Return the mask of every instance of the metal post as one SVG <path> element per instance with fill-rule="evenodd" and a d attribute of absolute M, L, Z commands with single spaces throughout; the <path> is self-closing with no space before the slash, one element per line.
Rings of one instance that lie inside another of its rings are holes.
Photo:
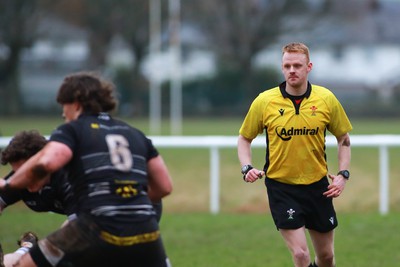
<path fill-rule="evenodd" d="M 150 133 L 154 135 L 159 135 L 161 131 L 161 84 L 159 79 L 154 75 L 150 75 L 150 104 L 149 102 L 150 108 L 149 116 L 150 120 L 149 124 L 150 126 Z M 155 58 L 160 55 L 161 47 L 161 4 L 160 0 L 151 0 L 150 3 L 150 40 L 150 57 Z"/>
<path fill-rule="evenodd" d="M 379 150 L 380 162 L 380 205 L 379 209 L 381 215 L 385 215 L 388 214 L 389 208 L 389 164 L 388 147 L 385 145 L 381 145 Z"/>
<path fill-rule="evenodd" d="M 171 128 L 170 130 L 172 135 L 181 135 L 182 131 L 182 92 L 181 57 L 181 51 L 180 28 L 180 0 L 169 0 L 170 34 L 170 43 L 171 63 L 171 95 L 170 102 L 171 124 Z"/>
<path fill-rule="evenodd" d="M 220 178 L 219 173 L 220 167 L 220 163 L 219 148 L 215 146 L 214 146 L 210 148 L 210 213 L 215 214 L 219 213 L 220 207 L 219 199 L 220 189 Z"/>

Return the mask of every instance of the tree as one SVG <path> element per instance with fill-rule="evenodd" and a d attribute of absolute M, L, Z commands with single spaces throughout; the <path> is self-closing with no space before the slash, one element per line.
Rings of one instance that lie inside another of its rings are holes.
<path fill-rule="evenodd" d="M 16 115 L 20 114 L 22 105 L 20 95 L 19 74 L 20 56 L 23 49 L 31 46 L 37 37 L 37 24 L 39 16 L 38 7 L 38 2 L 35 0 L 2 0 L 0 3 L 0 95 L 0 113 L 6 115 Z"/>
<path fill-rule="evenodd" d="M 90 69 L 100 69 L 106 67 L 107 56 L 110 43 L 114 37 L 119 36 L 127 43 L 134 57 L 134 62 L 132 62 L 132 69 L 125 69 L 117 70 L 116 77 L 117 81 L 124 85 L 121 88 L 123 95 L 122 99 L 123 104 L 129 103 L 137 111 L 142 110 L 140 106 L 147 102 L 144 98 L 147 94 L 148 82 L 141 72 L 141 66 L 144 59 L 148 52 L 149 38 L 149 0 L 121 0 L 117 1 L 101 0 L 62 0 L 53 3 L 52 10 L 58 14 L 65 20 L 86 30 L 89 37 L 89 41 L 90 53 L 87 67 Z"/>
<path fill-rule="evenodd" d="M 114 7 L 115 16 L 114 16 L 113 21 L 115 33 L 121 36 L 126 42 L 134 56 L 134 63 L 131 70 L 130 81 L 126 79 L 125 92 L 126 96 L 131 100 L 133 112 L 137 114 L 144 110 L 147 110 L 149 82 L 145 76 L 141 72 L 143 62 L 149 51 L 149 39 L 150 33 L 149 26 L 149 12 L 150 8 L 149 4 L 150 0 L 125 0 L 123 1 L 119 1 Z M 120 75 L 124 74 L 122 69 Z"/>
<path fill-rule="evenodd" d="M 304 33 L 324 14 L 330 10 L 329 0 L 323 1 L 316 5 L 306 0 L 293 1 L 287 0 L 206 0 L 200 1 L 187 1 L 184 5 L 184 21 L 190 23 L 199 29 L 199 31 L 207 37 L 210 48 L 217 56 L 218 63 L 220 71 L 227 72 L 232 72 L 241 77 L 240 83 L 235 85 L 242 91 L 246 91 L 249 99 L 254 97 L 254 89 L 259 92 L 260 88 L 254 88 L 255 69 L 253 62 L 258 53 L 274 44 L 283 37 L 297 32 Z"/>
<path fill-rule="evenodd" d="M 114 15 L 114 9 L 115 3 L 107 0 L 63 0 L 57 1 L 47 0 L 43 0 L 42 8 L 47 11 L 47 16 L 54 16 L 68 23 L 86 31 L 88 35 L 89 54 L 89 58 L 86 63 L 86 67 L 93 70 L 103 68 L 106 64 L 106 58 L 110 42 L 114 34 L 114 26 L 112 23 L 112 19 Z"/>

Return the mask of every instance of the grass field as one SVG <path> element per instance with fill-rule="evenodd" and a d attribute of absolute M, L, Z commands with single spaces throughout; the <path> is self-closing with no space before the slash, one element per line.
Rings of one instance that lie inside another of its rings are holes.
<path fill-rule="evenodd" d="M 239 173 L 240 168 L 235 149 L 222 149 L 221 154 L 221 214 L 209 215 L 209 151 L 205 149 L 160 149 L 174 179 L 174 193 L 164 201 L 164 214 L 161 226 L 168 253 L 175 267 L 184 266 L 215 267 L 226 266 L 268 266 L 273 267 L 292 266 L 289 254 L 273 224 L 267 205 L 264 186 L 261 182 L 249 185 L 242 182 Z M 338 211 L 340 226 L 337 230 L 336 247 L 338 266 L 343 267 L 349 266 L 372 267 L 377 266 L 398 267 L 400 243 L 396 234 L 400 228 L 400 193 L 398 195 L 400 166 L 396 162 L 400 155 L 400 148 L 390 148 L 390 215 L 382 216 L 378 214 L 379 187 L 378 174 L 378 150 L 374 148 L 357 148 L 352 149 L 352 176 L 341 198 L 334 200 Z M 30 211 L 20 204 L 6 210 L 0 220 L 0 240 L 7 252 L 16 248 L 15 240 L 25 230 L 35 230 L 42 236 L 59 226 L 65 218 L 54 214 L 38 214 Z M 242 119 L 188 119 L 183 122 L 183 135 L 236 135 Z M 42 118 L 0 118 L 0 134 L 8 137 L 21 130 L 37 129 L 44 135 L 50 134 L 52 130 L 63 121 L 59 118 Z M 400 134 L 400 119 L 398 120 L 353 120 L 354 130 L 351 134 Z M 328 147 L 327 152 L 330 170 L 336 171 L 336 149 Z M 131 119 L 131 123 L 148 134 L 148 121 Z M 264 149 L 256 149 L 253 154 L 255 159 L 254 164 L 263 165 Z M 163 122 L 162 131 L 163 136 L 169 134 L 169 122 Z M 7 171 L 7 167 L 1 167 L 0 171 L 2 175 Z"/>
<path fill-rule="evenodd" d="M 269 215 L 254 213 L 224 213 L 217 215 L 213 215 L 206 213 L 175 213 L 166 211 L 161 222 L 161 229 L 169 257 L 175 267 L 227 267 L 257 267 L 261 266 L 276 267 L 292 266 L 290 256 L 279 234 L 276 230 Z M 336 231 L 336 254 L 337 266 L 344 267 L 398 267 L 400 261 L 398 231 L 400 226 L 399 213 L 392 213 L 386 216 L 381 216 L 373 212 L 365 213 L 339 213 L 339 226 Z M 63 220 L 63 216 L 52 214 L 40 214 L 29 211 L 24 207 L 20 205 L 8 209 L 1 217 L 0 228 L 0 240 L 6 251 L 17 249 L 16 239 L 24 230 L 34 230 L 41 236 L 59 227 Z"/>

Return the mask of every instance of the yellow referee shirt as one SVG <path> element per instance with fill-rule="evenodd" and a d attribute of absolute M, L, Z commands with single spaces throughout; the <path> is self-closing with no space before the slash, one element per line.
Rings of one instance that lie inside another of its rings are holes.
<path fill-rule="evenodd" d="M 325 143 L 326 129 L 337 137 L 352 131 L 352 126 L 341 104 L 330 90 L 320 86 L 308 84 L 308 89 L 299 105 L 285 91 L 286 82 L 279 86 L 260 93 L 251 105 L 239 132 L 245 138 L 252 140 L 266 129 L 266 163 L 264 167 L 267 177 L 288 184 L 312 184 L 328 174 L 325 150 Z"/>

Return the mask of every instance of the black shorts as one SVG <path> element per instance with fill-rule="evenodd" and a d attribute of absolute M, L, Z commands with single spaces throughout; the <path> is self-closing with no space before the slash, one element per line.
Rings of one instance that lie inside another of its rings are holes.
<path fill-rule="evenodd" d="M 267 190 L 270 208 L 275 225 L 279 229 L 297 229 L 304 226 L 309 229 L 324 233 L 333 230 L 338 224 L 335 210 L 333 206 L 332 199 L 325 196 L 323 194 L 327 189 L 329 183 L 326 176 L 319 181 L 309 185 L 296 185 L 286 184 L 270 179 L 266 178 L 265 183 Z"/>
<path fill-rule="evenodd" d="M 142 223 L 135 223 L 135 228 L 140 229 L 140 233 L 134 236 L 120 237 L 111 234 L 100 230 L 98 226 L 90 220 L 80 216 L 76 219 L 71 221 L 64 227 L 49 235 L 30 250 L 30 254 L 36 265 L 44 267 L 51 266 L 67 267 L 68 266 L 83 267 L 94 266 L 99 267 L 130 266 L 153 267 L 170 267 L 169 261 L 166 255 L 159 232 L 156 219 Z"/>

